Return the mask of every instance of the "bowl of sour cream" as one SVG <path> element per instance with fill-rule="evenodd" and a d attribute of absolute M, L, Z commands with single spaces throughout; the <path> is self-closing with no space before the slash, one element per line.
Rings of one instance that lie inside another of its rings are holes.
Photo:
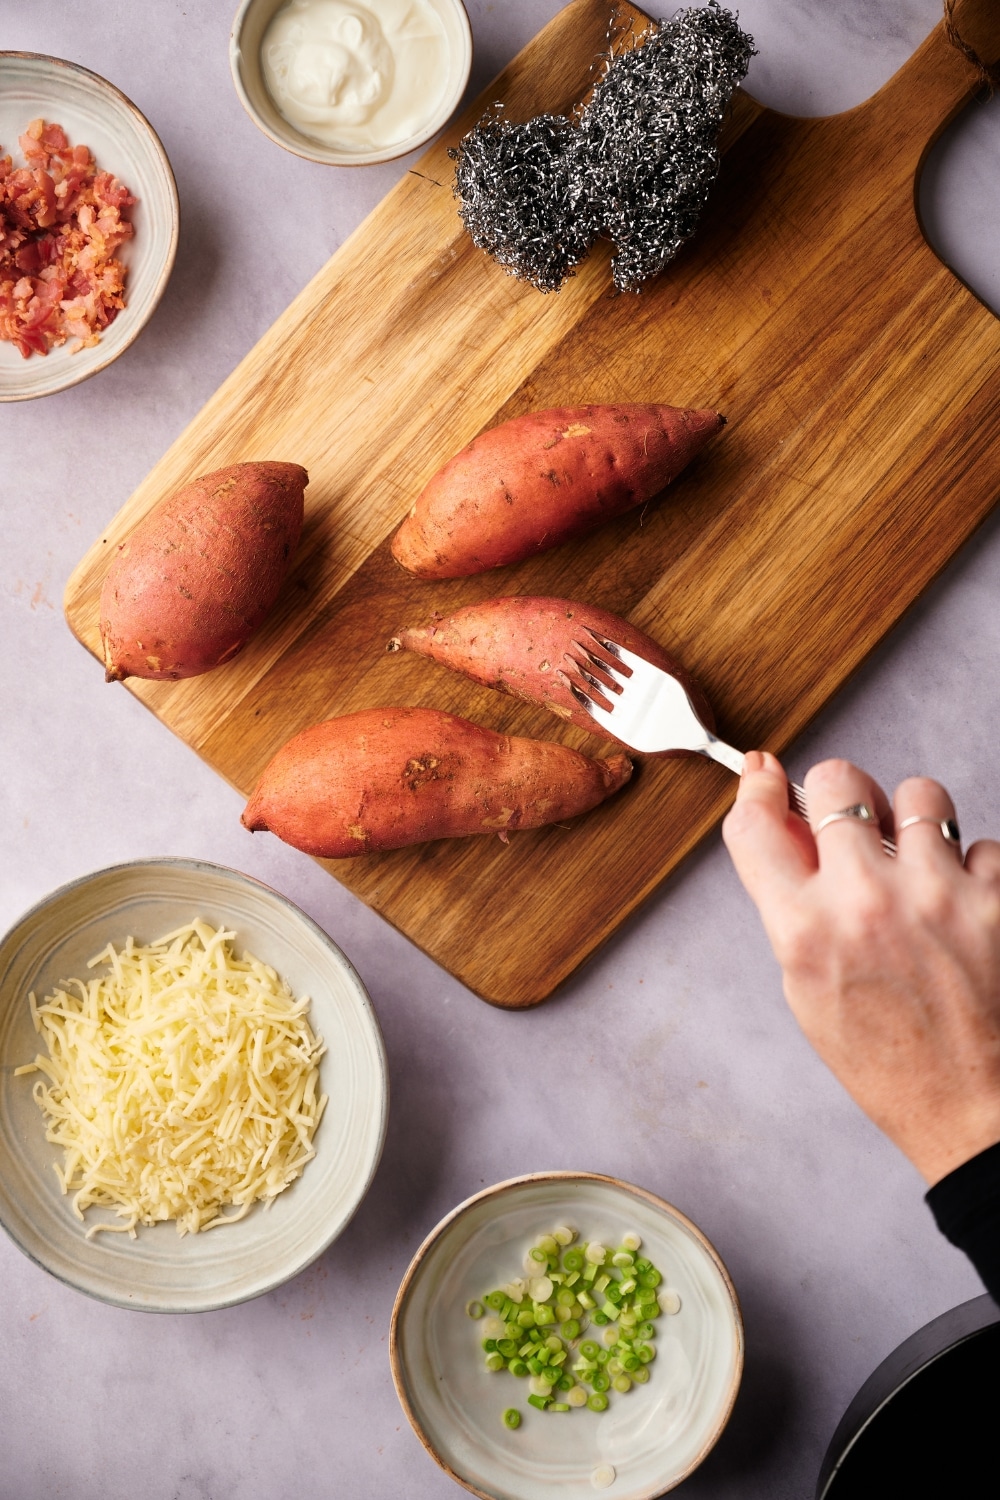
<path fill-rule="evenodd" d="M 243 0 L 233 24 L 230 49 L 231 70 L 240 100 L 256 125 L 278 144 L 302 157 L 332 165 L 363 165 L 395 159 L 425 144 L 448 120 L 460 104 L 471 70 L 473 35 L 462 0 Z"/>

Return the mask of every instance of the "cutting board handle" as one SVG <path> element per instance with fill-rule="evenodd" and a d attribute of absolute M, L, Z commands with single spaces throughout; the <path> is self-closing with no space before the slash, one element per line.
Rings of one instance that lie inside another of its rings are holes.
<path fill-rule="evenodd" d="M 982 76 L 949 37 L 944 18 L 903 66 L 874 96 L 849 114 L 855 115 L 866 136 L 872 129 L 872 116 L 876 117 L 876 138 L 884 142 L 883 160 L 894 177 L 900 169 L 917 172 L 937 137 L 982 87 Z M 954 23 L 960 36 L 990 68 L 1000 60 L 1000 0 L 959 0 L 954 9 Z"/>

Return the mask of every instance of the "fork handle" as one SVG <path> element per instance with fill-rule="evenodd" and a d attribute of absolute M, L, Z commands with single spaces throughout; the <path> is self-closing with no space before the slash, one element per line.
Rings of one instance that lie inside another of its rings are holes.
<path fill-rule="evenodd" d="M 742 775 L 744 767 L 745 755 L 712 734 L 708 734 L 705 746 L 699 749 L 699 753 L 725 766 L 737 775 Z M 808 805 L 806 793 L 803 787 L 795 783 L 789 782 L 789 801 L 792 808 L 804 821 L 809 822 Z M 896 842 L 882 834 L 881 839 L 882 847 L 887 856 L 896 857 L 897 851 Z"/>

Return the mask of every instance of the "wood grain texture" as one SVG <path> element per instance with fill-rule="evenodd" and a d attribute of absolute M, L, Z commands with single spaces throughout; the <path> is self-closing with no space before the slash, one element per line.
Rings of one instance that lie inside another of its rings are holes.
<path fill-rule="evenodd" d="M 393 630 L 501 592 L 574 596 L 627 615 L 700 677 L 731 742 L 780 750 L 805 726 L 970 535 L 1000 496 L 1000 321 L 933 255 L 916 221 L 915 186 L 927 149 L 976 88 L 976 75 L 938 29 L 876 97 L 843 115 L 811 121 L 774 114 L 740 93 L 726 128 L 723 171 L 697 237 L 642 296 L 611 297 L 608 248 L 598 248 L 559 294 L 545 296 L 508 278 L 470 244 L 456 215 L 447 151 L 497 97 L 516 119 L 568 108 L 586 92 L 609 25 L 608 0 L 576 0 L 555 18 L 374 211 L 255 347 L 141 485 L 70 578 L 64 606 L 73 632 L 99 657 L 98 596 L 112 548 L 158 500 L 197 475 L 240 459 L 271 458 L 304 463 L 311 475 L 300 555 L 274 613 L 239 659 L 197 680 L 127 686 L 244 794 L 277 747 L 308 723 L 368 705 L 429 704 L 506 732 L 552 737 L 595 753 L 600 743 L 538 711 L 474 686 L 417 656 L 384 654 Z M 484 999 L 512 1008 L 538 1003 L 603 942 L 723 816 L 735 789 L 729 773 L 700 760 L 643 764 L 629 789 L 573 825 L 517 834 L 508 846 L 482 837 L 326 864 L 336 876 Z M 387 540 L 429 475 L 482 428 L 539 407 L 618 400 L 719 408 L 730 423 L 657 504 L 530 562 L 473 578 L 432 584 L 407 577 L 390 558 Z M 965 0 L 957 18 L 984 58 L 1000 57 L 1000 9 L 989 0 Z"/>

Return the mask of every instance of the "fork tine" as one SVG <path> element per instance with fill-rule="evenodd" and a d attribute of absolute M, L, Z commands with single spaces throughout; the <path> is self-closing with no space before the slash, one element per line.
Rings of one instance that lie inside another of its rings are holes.
<path fill-rule="evenodd" d="M 610 691 L 620 693 L 623 689 L 624 679 L 617 675 L 616 671 L 580 641 L 573 641 L 572 646 L 580 655 L 576 656 L 569 652 L 565 653 L 565 659 L 570 661 L 581 673 L 584 677 L 593 682 L 594 678 L 588 676 L 588 663 L 596 675 L 596 684 L 606 693 Z"/>
<path fill-rule="evenodd" d="M 582 662 L 575 658 L 569 653 L 565 653 L 563 659 L 575 665 L 577 671 L 584 681 L 597 691 L 607 696 L 610 687 L 586 668 Z M 611 690 L 622 691 L 618 685 L 614 684 Z"/>

